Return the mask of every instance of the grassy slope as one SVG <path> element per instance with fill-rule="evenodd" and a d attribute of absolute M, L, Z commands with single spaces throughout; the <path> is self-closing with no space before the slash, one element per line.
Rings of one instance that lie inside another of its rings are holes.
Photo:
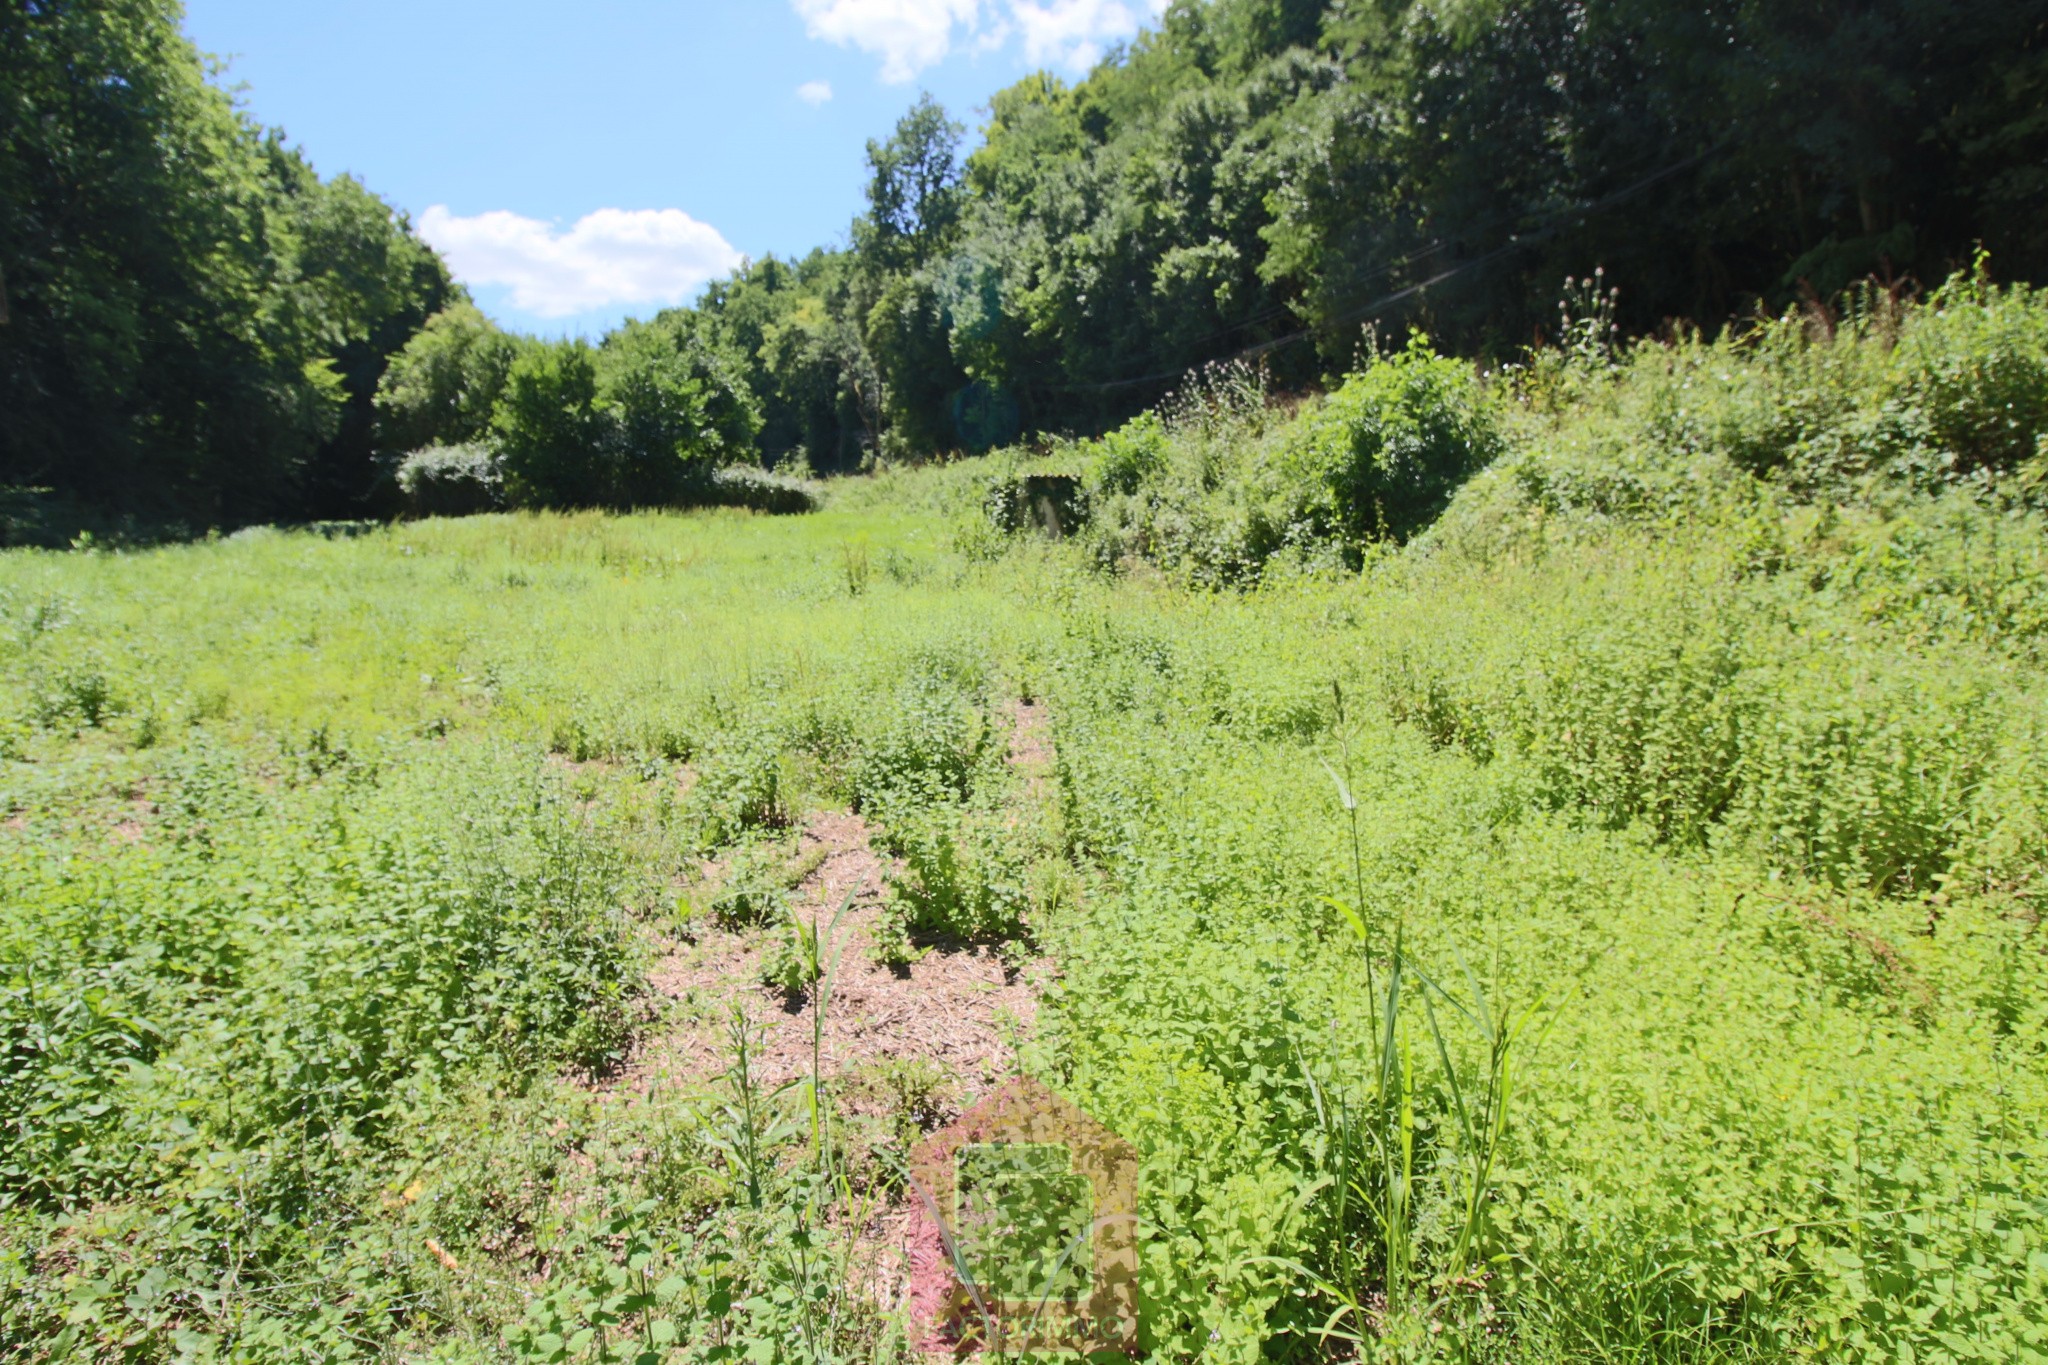
<path fill-rule="evenodd" d="M 1154 574 L 1101 578 L 1076 553 L 957 531 L 980 477 L 969 467 L 851 488 L 814 518 L 531 516 L 423 523 L 338 542 L 281 533 L 137 554 L 0 558 L 7 729 L 0 867 L 10 1052 L 5 1259 L 14 1339 L 133 1340 L 150 1357 L 200 1332 L 261 1358 L 439 1341 L 450 1358 L 497 1354 L 543 1246 L 559 1289 L 645 1235 L 695 1284 L 671 1307 L 703 1345 L 708 1206 L 664 1207 L 603 1240 L 604 1218 L 669 1189 L 646 1135 L 531 1076 L 614 1050 L 624 1002 L 633 915 L 650 918 L 702 812 L 669 809 L 664 765 L 777 749 L 807 801 L 844 800 L 897 717 L 933 690 L 982 712 L 1023 691 L 1053 705 L 1065 839 L 1083 900 L 1037 906 L 1038 934 L 1065 969 L 1035 1064 L 1146 1153 L 1146 1333 L 1162 1358 L 1316 1354 L 1311 1330 L 1385 1275 L 1384 1219 L 1340 1211 L 1324 1175 L 1402 1125 L 1344 1127 L 1334 1097 L 1367 1095 L 1379 1060 L 1359 939 L 1327 895 L 1355 902 L 1382 989 L 1398 927 L 1412 978 L 1397 1046 L 1412 1076 L 1415 1272 L 1379 1344 L 1413 1357 L 1701 1359 L 1798 1355 L 2013 1360 L 2046 1352 L 2044 976 L 2037 889 L 2046 708 L 2027 603 L 2042 577 L 2040 525 L 1953 498 L 1842 518 L 1769 505 L 1706 525 L 1544 516 L 1486 475 L 1428 544 L 1353 578 L 1310 575 L 1241 595 L 1189 592 Z M 1537 1009 L 1514 1054 L 1511 1130 L 1480 1219 L 1480 1255 L 1446 1281 L 1472 1155 L 1443 1066 L 1469 1090 L 1485 1075 L 1481 1001 L 1499 1018 Z M 745 1330 L 800 1357 L 807 1342 L 772 1254 L 739 1237 Z M 540 958 L 578 962 L 542 991 L 464 993 L 479 960 L 524 981 Z M 630 760 L 573 790 L 539 754 Z M 368 1056 L 395 1018 L 428 1065 Z M 342 989 L 406 961 L 391 1001 Z M 566 1124 L 602 1178 L 550 1157 Z M 308 1095 L 328 1095 L 316 1156 L 303 1155 Z M 245 1225 L 265 1215 L 326 1226 L 296 1240 Z M 450 903 L 470 916 L 421 949 L 418 930 Z M 1330 768 L 1357 793 L 1357 865 Z M 51 1001 L 100 989 L 90 1030 Z M 457 1275 L 420 1250 L 424 1236 L 485 1273 Z M 79 927 L 62 940 L 46 929 L 59 902 Z"/>

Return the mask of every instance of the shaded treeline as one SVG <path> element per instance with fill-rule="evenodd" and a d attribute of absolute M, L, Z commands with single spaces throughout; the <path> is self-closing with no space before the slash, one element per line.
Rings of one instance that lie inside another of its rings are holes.
<path fill-rule="evenodd" d="M 1619 292 L 1623 330 L 1643 334 L 1682 318 L 1705 326 L 1836 290 L 1870 273 L 1938 281 L 1983 243 L 2002 276 L 2037 279 L 2048 264 L 2048 5 L 1977 0 L 1705 0 L 1467 0 L 1425 5 L 1408 0 L 1179 0 L 1158 26 L 1075 85 L 1035 75 L 993 97 L 981 144 L 961 160 L 961 128 L 925 102 L 870 151 L 869 205 L 845 249 L 753 264 L 710 292 L 700 307 L 748 358 L 770 459 L 801 448 L 818 467 L 839 468 L 869 445 L 891 454 L 984 447 L 1032 430 L 1095 431 L 1158 399 L 1188 368 L 1231 355 L 1264 354 L 1282 385 L 1311 386 L 1352 361 L 1367 322 L 1386 335 L 1419 325 L 1459 352 L 1505 359 L 1555 333 L 1561 285 L 1599 265 Z"/>
<path fill-rule="evenodd" d="M 299 154 L 237 113 L 181 34 L 171 0 L 10 0 L 0 18 L 0 261 L 10 319 L 0 330 L 0 484 L 217 523 L 389 511 L 391 462 L 422 447 L 475 448 L 479 467 L 530 502 L 636 504 L 668 498 L 700 468 L 746 457 L 822 470 L 1002 443 L 1036 431 L 1100 431 L 1155 401 L 1192 367 L 1229 356 L 1261 356 L 1282 388 L 1311 388 L 1353 362 L 1367 323 L 1389 337 L 1413 325 L 1462 354 L 1506 359 L 1550 338 L 1564 280 L 1602 265 L 1631 334 L 1770 311 L 1866 277 L 1939 280 L 1982 244 L 2005 279 L 2040 279 L 2048 259 L 2048 0 L 1337 0 L 1177 0 L 1158 25 L 1075 85 L 1038 74 L 995 94 L 971 151 L 964 126 L 926 98 L 869 151 L 868 205 L 839 246 L 751 263 L 687 308 L 588 347 L 504 337 L 471 308 L 423 331 L 425 320 L 467 300 L 402 218 L 347 177 L 322 184 Z"/>
<path fill-rule="evenodd" d="M 9 0 L 0 7 L 0 271 L 4 271 L 7 322 L 0 329 L 0 486 L 40 488 L 146 516 L 218 524 L 275 516 L 344 516 L 361 508 L 372 485 L 372 403 L 388 357 L 458 294 L 443 263 L 384 202 L 347 176 L 321 182 L 301 153 L 236 110 L 180 30 L 181 8 L 170 0 Z"/>

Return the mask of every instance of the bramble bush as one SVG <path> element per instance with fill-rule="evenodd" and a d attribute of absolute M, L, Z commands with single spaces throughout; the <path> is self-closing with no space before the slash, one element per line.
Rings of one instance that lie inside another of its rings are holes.
<path fill-rule="evenodd" d="M 1418 333 L 1402 351 L 1376 359 L 1365 370 L 1351 375 L 1325 402 L 1304 412 L 1283 448 L 1279 465 L 1284 478 L 1308 491 L 1296 515 L 1318 534 L 1352 542 L 1407 539 L 1434 521 L 1460 486 L 1497 456 L 1503 445 L 1486 395 L 1465 363 L 1436 355 Z"/>
<path fill-rule="evenodd" d="M 1088 482 L 1099 493 L 1109 495 L 1133 495 L 1165 472 L 1172 446 L 1171 434 L 1156 412 L 1147 411 L 1094 443 Z"/>
<path fill-rule="evenodd" d="M 2001 288 L 1988 282 L 1988 261 L 1980 259 L 1976 270 L 1953 277 L 1910 314 L 1899 341 L 1900 387 L 1923 414 L 1930 435 L 1951 457 L 1958 472 L 2011 471 L 2036 454 L 2048 426 L 2048 298 L 2024 286 Z"/>

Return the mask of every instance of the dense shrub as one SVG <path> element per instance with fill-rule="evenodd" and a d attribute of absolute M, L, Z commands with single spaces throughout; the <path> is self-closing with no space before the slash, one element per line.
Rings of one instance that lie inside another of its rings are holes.
<path fill-rule="evenodd" d="M 1147 411 L 1094 444 L 1088 483 L 1106 495 L 1131 494 L 1153 481 L 1165 470 L 1170 452 L 1170 433 L 1158 414 Z"/>
<path fill-rule="evenodd" d="M 607 425 L 598 407 L 596 352 L 584 341 L 526 342 L 509 370 L 504 391 L 494 411 L 491 427 L 498 446 L 507 494 L 516 505 L 534 507 L 585 507 L 603 504 L 608 483 L 602 457 L 607 447 Z"/>
<path fill-rule="evenodd" d="M 737 507 L 773 515 L 797 515 L 817 510 L 819 498 L 814 485 L 804 480 L 781 474 L 742 466 L 716 470 L 706 479 L 685 489 L 685 499 L 695 505 Z"/>
<path fill-rule="evenodd" d="M 409 515 L 416 517 L 472 515 L 497 509 L 503 503 L 503 480 L 496 451 L 484 443 L 455 446 L 434 446 L 412 452 L 399 466 L 395 478 Z"/>
<path fill-rule="evenodd" d="M 1954 277 L 1910 317 L 1899 347 L 1900 386 L 1922 415 L 1930 434 L 1961 471 L 2012 469 L 2034 455 L 2048 428 L 2048 296 L 2022 287 L 1999 289 L 1984 281 L 1981 273 Z"/>
<path fill-rule="evenodd" d="M 1029 472 L 1021 471 L 995 476 L 989 481 L 982 509 L 990 525 L 1005 535 L 1030 530 L 1059 538 L 1075 533 L 1087 519 L 1088 499 L 1079 480 L 1070 475 L 1047 471 Z"/>
<path fill-rule="evenodd" d="M 1257 372 L 1228 367 L 1208 375 L 1169 403 L 1080 450 L 1088 476 L 1089 553 L 1105 568 L 1133 555 L 1166 566 L 1207 587 L 1258 582 L 1276 564 L 1315 570 L 1360 563 L 1367 543 L 1405 540 L 1427 527 L 1469 477 L 1490 463 L 1505 446 L 1491 400 L 1464 364 L 1435 355 L 1419 335 L 1400 353 L 1382 357 L 1291 420 L 1269 405 Z"/>
<path fill-rule="evenodd" d="M 1864 501 L 1901 485 L 1929 490 L 1960 478 L 2005 475 L 2034 457 L 2048 431 L 2048 306 L 2035 290 L 1992 286 L 1978 274 L 1956 275 L 1919 306 L 1871 283 L 1856 287 L 1831 306 L 1816 303 L 1740 327 L 1710 342 L 1694 334 L 1640 343 L 1616 366 L 1595 376 L 1537 366 L 1522 378 L 1521 393 L 1538 420 L 1509 464 L 1519 477 L 1543 484 L 1546 505 L 1593 507 L 1600 499 L 1571 493 L 1571 484 L 1595 491 L 1624 468 L 1634 487 L 1633 506 L 1609 503 L 1618 512 L 1667 511 L 1674 480 L 1693 482 L 1691 502 L 1726 496 L 1727 475 L 1740 471 L 1780 486 L 1802 498 Z"/>
<path fill-rule="evenodd" d="M 1305 413 L 1286 442 L 1278 464 L 1286 476 L 1303 488 L 1303 514 L 1319 531 L 1357 541 L 1409 538 L 1439 515 L 1457 488 L 1498 454 L 1503 442 L 1486 397 L 1465 363 L 1435 355 L 1417 334 L 1403 351 L 1375 360 L 1366 370 L 1349 376 L 1324 404 Z"/>
<path fill-rule="evenodd" d="M 518 506 L 555 508 L 660 506 L 699 503 L 764 506 L 763 510 L 797 510 L 794 490 L 770 481 L 757 486 L 720 479 L 723 468 L 751 457 L 759 416 L 733 359 L 699 338 L 683 321 L 667 318 L 631 324 L 609 335 L 601 349 L 580 341 L 524 343 L 506 378 L 491 424 L 509 498 Z"/>

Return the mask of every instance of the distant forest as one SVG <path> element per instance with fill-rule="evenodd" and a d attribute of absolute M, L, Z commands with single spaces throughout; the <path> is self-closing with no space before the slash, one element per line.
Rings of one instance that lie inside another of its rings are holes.
<path fill-rule="evenodd" d="M 1098 432 L 1158 400 L 1195 366 L 1258 356 L 1280 389 L 1315 389 L 1354 363 L 1367 325 L 1387 339 L 1420 328 L 1447 352 L 1505 362 L 1551 340 L 1564 281 L 1600 269 L 1628 334 L 1725 324 L 1821 298 L 1872 274 L 1910 291 L 1985 251 L 2002 279 L 2048 279 L 2048 0 L 1176 0 L 1159 24 L 1074 86 L 1041 73 L 995 94 L 978 138 L 927 98 L 868 149 L 867 204 L 842 245 L 750 263 L 698 301 L 590 344 L 509 337 L 483 317 L 403 217 L 350 177 L 321 181 L 304 155 L 236 109 L 185 36 L 173 0 L 11 0 L 0 8 L 0 519 L 38 499 L 202 526 L 390 514 L 400 460 L 419 449 L 486 451 L 530 502 L 627 505 L 687 498 L 687 470 L 738 462 L 822 473 L 1004 444 L 1041 432 Z"/>

